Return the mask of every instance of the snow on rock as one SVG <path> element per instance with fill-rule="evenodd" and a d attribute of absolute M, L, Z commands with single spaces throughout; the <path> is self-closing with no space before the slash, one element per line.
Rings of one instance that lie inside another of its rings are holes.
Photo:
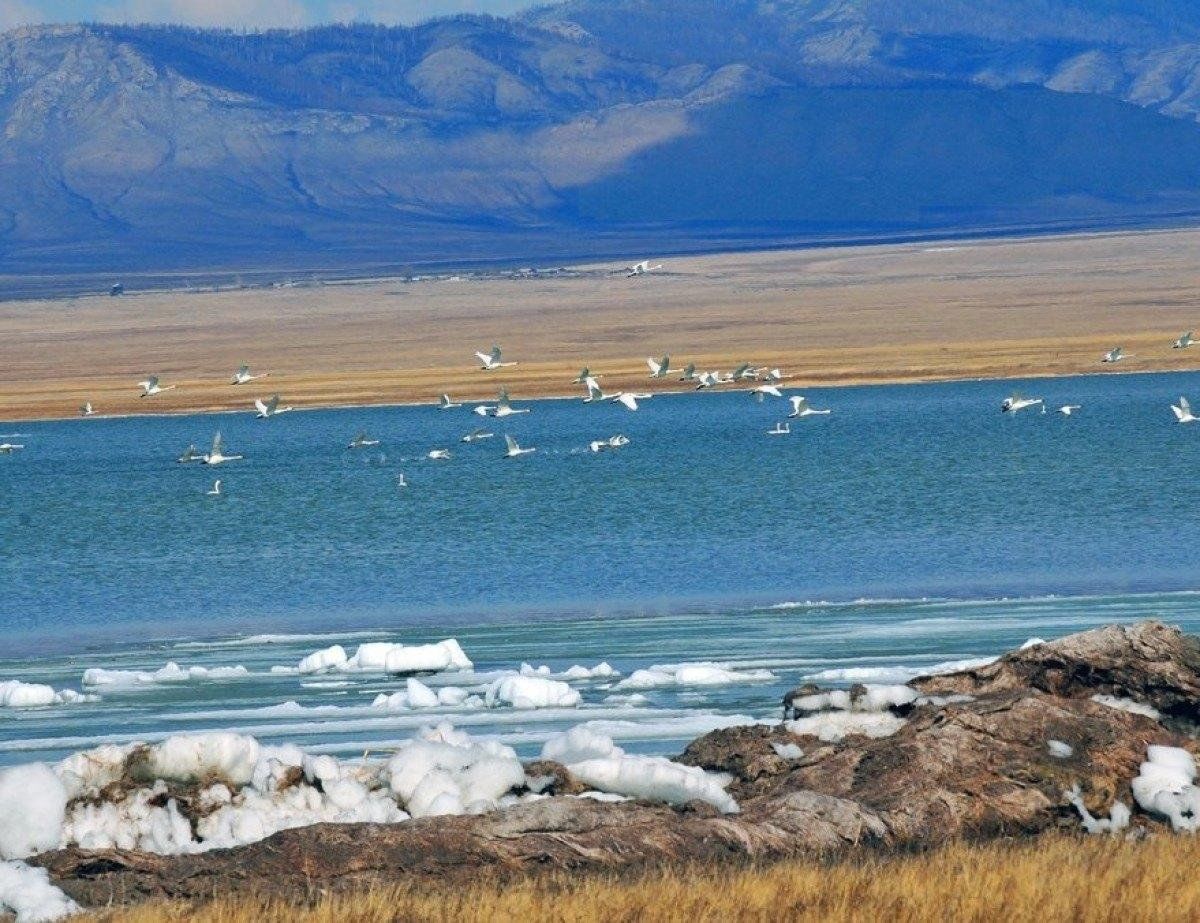
<path fill-rule="evenodd" d="M 97 696 L 84 694 L 68 689 L 57 691 L 48 685 L 24 682 L 19 680 L 0 681 L 0 707 L 22 708 L 27 707 L 39 707 L 97 701 Z"/>
<path fill-rule="evenodd" d="M 1020 650 L 1026 650 L 1036 646 L 1046 644 L 1046 640 L 1039 637 L 1031 637 L 1024 642 L 1020 647 Z"/>
<path fill-rule="evenodd" d="M 388 762 L 383 773 L 390 788 L 413 817 L 477 813 L 493 809 L 505 794 L 525 785 L 525 771 L 512 749 L 495 741 L 474 742 L 467 734 L 455 730 L 447 723 L 423 730 L 415 740 L 410 741 Z"/>
<path fill-rule="evenodd" d="M 802 758 L 804 754 L 803 750 L 798 745 L 791 743 L 781 743 L 776 741 L 772 743 L 772 748 L 778 756 L 784 759 L 793 760 Z"/>
<path fill-rule="evenodd" d="M 554 707 L 575 707 L 581 703 L 580 693 L 570 687 L 567 683 L 538 676 L 512 675 L 498 679 L 489 685 L 485 694 L 485 702 L 488 707 L 507 704 L 519 709 L 530 709 Z"/>
<path fill-rule="evenodd" d="M 22 862 L 0 862 L 0 911 L 9 911 L 15 914 L 16 923 L 50 923 L 81 912 L 79 906 L 50 882 L 48 872 L 44 869 L 32 867 Z"/>
<path fill-rule="evenodd" d="M 878 683 L 904 683 L 918 676 L 931 676 L 976 669 L 994 663 L 997 657 L 982 658 L 948 661 L 928 666 L 916 667 L 901 665 L 886 667 L 857 667 L 829 669 L 805 675 L 804 680 L 814 682 Z"/>
<path fill-rule="evenodd" d="M 591 668 L 580 665 L 574 665 L 559 673 L 554 673 L 550 667 L 545 665 L 534 667 L 528 663 L 521 663 L 519 670 L 520 675 L 541 677 L 571 681 L 582 681 L 598 679 L 609 679 L 621 675 L 613 667 L 606 662 L 602 662 Z"/>
<path fill-rule="evenodd" d="M 1051 755 L 1056 758 L 1063 759 L 1073 756 L 1074 750 L 1072 746 L 1061 740 L 1052 739 L 1047 742 L 1048 749 Z"/>
<path fill-rule="evenodd" d="M 1159 720 L 1161 716 L 1158 710 L 1151 706 L 1128 698 L 1122 698 L 1104 694 L 1095 694 L 1090 699 L 1097 703 L 1115 709 L 1148 717 L 1154 720 Z"/>
<path fill-rule="evenodd" d="M 886 712 L 826 711 L 784 722 L 784 727 L 795 734 L 814 736 L 825 742 L 837 742 L 847 736 L 857 734 L 875 738 L 887 737 L 897 732 L 905 723 L 905 719 Z"/>
<path fill-rule="evenodd" d="M 543 746 L 542 757 L 562 762 L 576 779 L 602 793 L 675 804 L 698 800 L 711 804 L 724 813 L 738 813 L 738 803 L 724 790 L 731 780 L 729 776 L 675 763 L 665 758 L 627 754 L 605 735 L 595 732 L 586 725 L 579 725 L 566 732 L 552 735 Z"/>
<path fill-rule="evenodd" d="M 236 679 L 248 675 L 247 669 L 243 666 L 208 667 L 198 666 L 183 668 L 173 661 L 154 671 L 111 670 L 102 668 L 90 668 L 85 671 L 82 678 L 82 685 L 93 687 L 125 687 L 195 681 L 206 681 Z"/>
<path fill-rule="evenodd" d="M 628 677 L 617 684 L 617 689 L 649 689 L 673 686 L 716 686 L 750 682 L 762 682 L 774 680 L 776 676 L 767 669 L 747 670 L 732 670 L 714 662 L 698 662 L 669 665 L 654 665 L 648 668 L 636 670 Z"/>
<path fill-rule="evenodd" d="M 20 859 L 58 846 L 67 802 L 67 794 L 63 784 L 53 770 L 40 762 L 0 770 L 0 859 Z"/>
<path fill-rule="evenodd" d="M 1110 833 L 1116 833 L 1128 827 L 1131 817 L 1131 809 L 1122 802 L 1116 800 L 1112 806 L 1109 818 L 1097 818 L 1090 813 L 1083 802 L 1078 785 L 1066 792 L 1067 800 L 1074 806 L 1080 815 L 1083 827 L 1089 834 Z"/>
<path fill-rule="evenodd" d="M 1139 775 L 1132 781 L 1131 786 L 1136 802 L 1143 810 L 1168 818 L 1174 830 L 1193 832 L 1200 828 L 1200 790 L 1194 783 L 1197 773 L 1195 760 L 1191 753 L 1181 748 L 1152 745 L 1147 750 L 1147 760 L 1141 764 Z"/>
<path fill-rule="evenodd" d="M 392 642 L 369 642 L 360 645 L 351 658 L 340 644 L 310 653 L 298 663 L 294 671 L 304 675 L 329 671 L 350 672 L 384 672 L 396 674 L 440 672 L 450 670 L 473 671 L 473 665 L 455 638 L 432 644 L 407 646 Z M 292 668 L 276 667 L 272 672 L 293 672 Z"/>

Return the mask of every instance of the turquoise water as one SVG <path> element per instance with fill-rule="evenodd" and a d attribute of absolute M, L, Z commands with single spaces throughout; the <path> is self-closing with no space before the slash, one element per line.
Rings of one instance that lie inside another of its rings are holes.
<path fill-rule="evenodd" d="M 734 392 L 655 397 L 636 412 L 564 401 L 517 402 L 533 412 L 496 423 L 497 439 L 464 446 L 457 438 L 482 422 L 466 409 L 382 408 L 294 413 L 264 422 L 248 414 L 1 424 L 28 448 L 0 459 L 0 677 L 78 689 L 84 667 L 156 669 L 170 659 L 184 666 L 243 665 L 245 677 L 102 691 L 99 702 L 32 710 L 0 709 L 0 763 L 46 758 L 101 741 L 228 727 L 345 754 L 394 743 L 439 716 L 531 751 L 552 730 L 584 720 L 602 720 L 632 748 L 664 753 L 723 720 L 776 717 L 779 694 L 802 677 L 830 669 L 913 667 L 995 654 L 1032 636 L 1047 637 L 1095 624 L 1157 615 L 1194 630 L 1200 620 L 1200 531 L 1193 486 L 1200 457 L 1200 427 L 1176 426 L 1167 405 L 1200 382 L 1196 374 L 1099 376 L 1021 383 L 1025 393 L 1084 406 L 1078 415 L 998 412 L 1012 385 L 995 381 L 805 391 L 834 414 L 795 422 L 788 438 L 764 435 L 787 407 Z M 649 664 L 708 660 L 773 671 L 774 680 L 717 687 L 654 689 L 637 705 L 606 702 L 612 682 L 579 682 L 581 709 L 380 714 L 369 701 L 399 683 L 382 675 L 307 677 L 269 672 L 327 644 L 377 639 L 413 642 L 456 636 L 476 664 L 477 676 L 439 676 L 429 682 L 470 686 L 524 661 L 556 669 L 606 660 L 624 674 Z M 218 427 L 243 460 L 213 469 L 173 461 L 189 442 L 205 447 Z M 504 431 L 540 451 L 515 461 L 500 459 Z M 618 452 L 593 455 L 586 443 L 621 431 L 632 441 Z M 351 451 L 344 446 L 359 428 L 382 441 L 377 449 Z M 423 458 L 435 446 L 455 452 L 448 463 Z M 227 496 L 203 495 L 218 474 Z M 401 469 L 411 486 L 394 486 Z"/>

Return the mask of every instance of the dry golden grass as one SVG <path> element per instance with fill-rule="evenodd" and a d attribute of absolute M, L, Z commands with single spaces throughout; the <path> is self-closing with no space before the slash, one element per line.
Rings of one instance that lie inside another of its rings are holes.
<path fill-rule="evenodd" d="M 929 854 L 824 864 L 817 861 L 789 861 L 756 868 L 697 868 L 651 872 L 638 877 L 551 877 L 501 885 L 484 883 L 468 888 L 419 884 L 320 899 L 308 907 L 256 899 L 222 900 L 199 907 L 159 903 L 97 916 L 103 923 L 139 923 L 185 919 L 199 923 L 386 923 L 390 921 L 561 921 L 565 923 L 677 923 L 736 920 L 755 921 L 1025 921 L 1060 923 L 1079 921 L 1192 921 L 1200 919 L 1200 839 L 1164 835 L 1137 843 L 1105 838 L 1058 837 L 1007 845 L 955 845 Z"/>

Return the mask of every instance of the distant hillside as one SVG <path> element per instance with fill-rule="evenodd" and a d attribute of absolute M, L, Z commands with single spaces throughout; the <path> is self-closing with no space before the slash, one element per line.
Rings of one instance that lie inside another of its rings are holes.
<path fill-rule="evenodd" d="M 1163 220 L 1200 210 L 1200 5 L 1171 0 L 572 0 L 509 19 L 458 16 L 411 28 L 356 26 L 250 34 L 168 27 L 88 26 L 21 29 L 0 35 L 0 273 L 277 265 L 322 266 L 511 258 L 719 244 L 724 241 Z"/>

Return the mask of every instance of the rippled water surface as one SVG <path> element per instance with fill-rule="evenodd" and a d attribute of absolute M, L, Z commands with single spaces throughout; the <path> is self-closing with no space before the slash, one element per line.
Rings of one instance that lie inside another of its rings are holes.
<path fill-rule="evenodd" d="M 457 440 L 482 421 L 466 409 L 390 408 L 297 412 L 263 422 L 247 414 L 0 424 L 28 448 L 0 460 L 0 677 L 78 689 L 84 667 L 154 670 L 166 663 L 245 666 L 243 678 L 100 689 L 101 701 L 43 709 L 0 709 L 0 763 L 47 757 L 106 739 L 150 738 L 175 731 L 230 727 L 345 754 L 391 745 L 439 716 L 531 751 L 550 730 L 594 718 L 635 749 L 666 752 L 720 722 L 776 716 L 779 694 L 803 676 L 849 667 L 874 668 L 881 680 L 948 660 L 991 655 L 1033 636 L 1051 636 L 1102 622 L 1158 616 L 1195 629 L 1200 539 L 1194 484 L 1200 458 L 1200 426 L 1175 426 L 1168 405 L 1200 380 L 1183 374 L 1088 377 L 1022 384 L 1049 404 L 1082 403 L 1080 414 L 999 413 L 1011 385 L 987 382 L 806 391 L 812 402 L 835 413 L 795 422 L 790 437 L 765 436 L 787 405 L 734 393 L 655 397 L 636 412 L 564 401 L 516 402 L 532 411 L 492 426 L 498 438 L 466 446 Z M 298 676 L 270 671 L 322 646 L 367 640 L 426 641 L 456 636 L 476 665 L 476 675 L 439 675 L 430 683 L 475 686 L 523 662 L 560 669 L 605 660 L 623 674 L 650 664 L 715 660 L 740 669 L 770 669 L 774 680 L 714 687 L 646 690 L 644 703 L 605 702 L 619 680 L 579 682 L 583 707 L 532 712 L 501 709 L 379 713 L 369 702 L 403 682 L 380 675 Z M 173 461 L 189 442 L 205 447 L 216 429 L 244 460 L 213 469 Z M 504 431 L 539 451 L 519 460 L 500 459 Z M 621 432 L 631 439 L 619 452 L 590 454 L 587 442 Z M 361 428 L 382 445 L 351 451 L 345 444 Z M 423 458 L 443 446 L 455 454 L 447 463 Z M 218 474 L 226 496 L 204 496 Z"/>

